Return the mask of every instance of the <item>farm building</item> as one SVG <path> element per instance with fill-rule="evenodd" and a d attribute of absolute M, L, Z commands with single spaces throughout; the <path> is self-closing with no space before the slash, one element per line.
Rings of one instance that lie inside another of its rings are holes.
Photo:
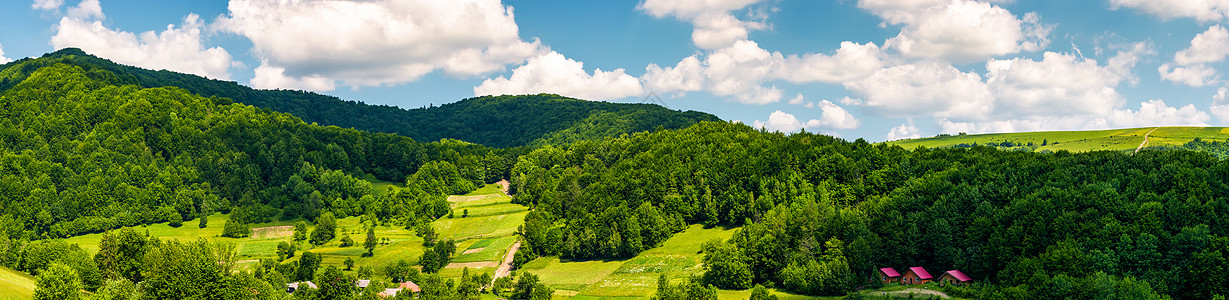
<path fill-rule="evenodd" d="M 885 284 L 892 283 L 899 283 L 901 275 L 897 271 L 892 268 L 888 267 L 879 269 L 877 273 L 877 277 L 872 277 L 871 281 L 872 280 L 879 280 Z"/>
<path fill-rule="evenodd" d="M 933 280 L 933 278 L 924 268 L 920 267 L 911 267 L 901 278 L 901 284 L 924 284 L 929 282 Z"/>
<path fill-rule="evenodd" d="M 313 289 L 317 289 L 318 288 L 315 284 L 310 281 L 306 281 L 302 282 L 298 282 L 290 283 L 286 284 L 287 291 L 288 293 L 292 293 L 297 289 L 301 286 L 300 285 L 309 287 Z"/>
<path fill-rule="evenodd" d="M 949 270 L 942 274 L 938 280 L 940 285 L 948 284 L 969 285 L 972 279 L 958 270 Z"/>
<path fill-rule="evenodd" d="M 412 281 L 405 281 L 400 284 L 397 288 L 390 288 L 386 289 L 378 295 L 386 298 L 395 297 L 400 291 L 407 290 L 414 293 L 417 293 L 421 291 L 420 287 Z"/>

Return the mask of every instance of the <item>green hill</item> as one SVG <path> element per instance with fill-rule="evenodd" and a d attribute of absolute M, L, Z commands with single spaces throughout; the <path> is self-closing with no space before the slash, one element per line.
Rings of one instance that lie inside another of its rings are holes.
<path fill-rule="evenodd" d="M 77 66 L 88 72 L 98 69 L 110 72 L 108 80 L 121 84 L 136 85 L 145 88 L 173 86 L 201 96 L 227 98 L 240 103 L 291 114 L 307 122 L 373 132 L 393 133 L 423 141 L 455 139 L 495 147 L 521 146 L 537 142 L 565 143 L 576 140 L 608 137 L 660 128 L 671 129 L 683 128 L 700 121 L 717 121 L 717 116 L 694 111 L 680 112 L 649 104 L 623 104 L 581 100 L 547 94 L 516 96 L 479 97 L 439 106 L 406 110 L 392 106 L 372 105 L 304 91 L 251 89 L 233 82 L 217 80 L 163 70 L 157 71 L 122 65 L 86 53 L 76 48 L 66 48 L 36 59 L 23 59 L 0 66 L 0 73 L 8 74 L 0 79 L 0 92 L 9 89 L 40 68 L 59 63 Z"/>
<path fill-rule="evenodd" d="M 894 141 L 886 143 L 909 149 L 918 147 L 937 148 L 955 147 L 959 148 L 975 146 L 989 146 L 1001 149 L 1043 152 L 1047 151 L 1056 152 L 1062 150 L 1074 152 L 1082 152 L 1103 150 L 1118 151 L 1133 151 L 1142 145 L 1146 134 L 1149 142 L 1143 147 L 1150 148 L 1181 147 L 1197 139 L 1210 142 L 1229 140 L 1229 128 L 1219 127 L 1148 127 L 1141 128 L 1087 131 L 1061 131 L 955 135 L 940 135 L 935 137 Z"/>

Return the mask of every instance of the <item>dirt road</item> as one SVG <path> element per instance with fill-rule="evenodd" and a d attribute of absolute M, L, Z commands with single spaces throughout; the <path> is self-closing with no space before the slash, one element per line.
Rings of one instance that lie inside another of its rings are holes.
<path fill-rule="evenodd" d="M 1146 146 L 1149 140 L 1149 135 L 1154 131 L 1158 129 L 1159 129 L 1159 127 L 1151 130 L 1145 134 L 1144 139 L 1144 140 L 1135 150 L 1133 154 L 1137 153 L 1143 148 Z"/>
<path fill-rule="evenodd" d="M 503 277 L 507 277 L 511 271 L 515 253 L 519 248 L 522 242 L 518 241 L 511 246 L 504 259 L 503 263 L 499 266 L 494 275 L 493 280 Z M 492 280 L 492 285 L 494 282 Z"/>

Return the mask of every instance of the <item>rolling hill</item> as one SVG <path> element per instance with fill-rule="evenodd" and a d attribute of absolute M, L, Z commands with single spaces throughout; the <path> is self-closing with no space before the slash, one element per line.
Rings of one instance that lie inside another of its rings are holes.
<path fill-rule="evenodd" d="M 289 113 L 308 122 L 373 132 L 392 133 L 423 141 L 454 139 L 495 147 L 511 147 L 545 142 L 564 143 L 581 139 L 602 138 L 643 131 L 684 128 L 700 121 L 718 121 L 717 117 L 706 113 L 691 111 L 675 111 L 653 104 L 624 104 L 576 99 L 547 94 L 515 96 L 486 96 L 467 99 L 448 104 L 407 110 L 391 106 L 373 105 L 305 91 L 253 89 L 230 81 L 216 80 L 164 70 L 156 71 L 123 65 L 88 54 L 77 48 L 66 48 L 37 58 L 22 59 L 0 66 L 0 92 L 13 87 L 40 68 L 60 63 L 80 67 L 86 72 L 104 70 L 110 73 L 107 79 L 119 84 L 139 86 L 145 88 L 173 86 L 204 97 L 217 97 L 274 111 Z"/>
<path fill-rule="evenodd" d="M 1148 127 L 1140 128 L 1087 131 L 1058 131 L 982 134 L 940 135 L 935 137 L 894 141 L 886 143 L 909 149 L 920 147 L 934 148 L 984 146 L 990 146 L 1001 149 L 1043 152 L 1056 152 L 1062 150 L 1073 152 L 1083 152 L 1104 150 L 1115 151 L 1133 151 L 1142 145 L 1146 134 L 1149 140 L 1143 148 L 1184 148 L 1189 143 L 1197 139 L 1208 142 L 1223 142 L 1229 139 L 1229 128 L 1219 127 Z"/>

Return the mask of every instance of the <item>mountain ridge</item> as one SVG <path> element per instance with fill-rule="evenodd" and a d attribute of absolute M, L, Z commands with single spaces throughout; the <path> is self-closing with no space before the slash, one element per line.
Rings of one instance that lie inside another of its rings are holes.
<path fill-rule="evenodd" d="M 236 102 L 293 115 L 307 122 L 373 132 L 393 133 L 423 141 L 454 139 L 495 147 L 511 147 L 542 143 L 617 136 L 621 134 L 660 129 L 678 129 L 703 121 L 720 121 L 717 117 L 703 112 L 671 110 L 654 104 L 630 104 L 583 100 L 550 94 L 472 97 L 444 105 L 410 109 L 352 101 L 312 92 L 280 89 L 266 90 L 255 89 L 232 82 L 164 70 L 157 71 L 119 64 L 87 53 L 77 48 L 66 48 L 35 58 L 27 58 L 1 65 L 0 91 L 7 90 L 37 69 L 55 63 L 64 63 L 79 66 L 88 71 L 98 69 L 109 71 L 114 74 L 113 78 L 100 78 L 115 84 L 128 84 L 148 88 L 174 86 L 204 97 L 226 98 Z M 553 133 L 569 129 L 575 126 L 583 127 L 572 132 L 587 132 L 587 136 L 560 137 Z M 616 118 L 615 122 L 590 119 L 603 113 L 608 118 Z M 613 124 L 617 127 L 591 128 L 601 124 Z"/>

